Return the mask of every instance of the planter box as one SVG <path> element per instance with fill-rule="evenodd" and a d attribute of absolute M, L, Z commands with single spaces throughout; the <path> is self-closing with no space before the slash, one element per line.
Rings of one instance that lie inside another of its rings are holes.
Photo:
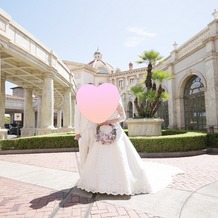
<path fill-rule="evenodd" d="M 6 129 L 1 129 L 0 127 L 0 140 L 8 139 L 7 138 L 7 134 L 8 130 Z"/>
<path fill-rule="evenodd" d="M 161 126 L 164 120 L 163 119 L 155 118 L 151 118 L 133 119 L 131 118 L 126 121 L 128 126 L 128 136 L 160 136 L 161 134 Z"/>

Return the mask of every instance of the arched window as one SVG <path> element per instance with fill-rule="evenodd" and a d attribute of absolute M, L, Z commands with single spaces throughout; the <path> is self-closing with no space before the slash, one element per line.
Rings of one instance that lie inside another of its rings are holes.
<path fill-rule="evenodd" d="M 206 130 L 206 118 L 205 101 L 205 97 L 203 89 L 204 89 L 204 86 L 201 80 L 198 76 L 194 76 L 190 78 L 185 87 L 184 94 L 184 102 L 185 122 L 185 128 L 189 130 Z"/>

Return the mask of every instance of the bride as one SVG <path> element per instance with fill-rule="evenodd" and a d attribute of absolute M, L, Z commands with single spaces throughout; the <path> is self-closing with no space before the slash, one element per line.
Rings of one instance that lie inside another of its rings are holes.
<path fill-rule="evenodd" d="M 119 123 L 124 121 L 126 117 L 121 101 L 120 101 L 114 114 L 106 121 L 97 127 L 96 143 L 95 141 L 90 148 L 83 170 L 82 170 L 80 179 L 77 184 L 77 187 L 88 192 L 99 193 L 103 193 L 115 195 L 133 195 L 143 193 L 154 193 L 164 188 L 172 182 L 172 177 L 177 174 L 183 172 L 178 168 L 167 165 L 155 163 L 147 163 L 143 162 L 129 139 L 121 127 Z"/>

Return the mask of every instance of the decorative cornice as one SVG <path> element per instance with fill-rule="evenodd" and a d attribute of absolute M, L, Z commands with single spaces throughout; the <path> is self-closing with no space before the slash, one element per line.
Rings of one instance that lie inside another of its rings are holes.
<path fill-rule="evenodd" d="M 147 69 L 147 67 L 143 67 L 145 68 L 140 68 L 126 71 L 122 71 L 117 73 L 109 74 L 109 77 L 113 77 L 126 76 L 133 75 L 139 73 L 146 73 Z"/>
<path fill-rule="evenodd" d="M 94 73 L 97 73 L 97 69 L 94 68 L 85 64 L 82 65 L 73 69 L 70 69 L 71 72 L 75 72 L 83 70 L 87 71 L 91 72 L 90 71 Z"/>

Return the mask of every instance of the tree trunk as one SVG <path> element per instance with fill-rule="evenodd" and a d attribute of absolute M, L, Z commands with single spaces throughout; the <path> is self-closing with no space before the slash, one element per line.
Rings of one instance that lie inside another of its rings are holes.
<path fill-rule="evenodd" d="M 149 63 L 147 69 L 147 76 L 145 82 L 145 84 L 148 90 L 150 90 L 152 87 L 152 65 L 153 64 Z"/>

